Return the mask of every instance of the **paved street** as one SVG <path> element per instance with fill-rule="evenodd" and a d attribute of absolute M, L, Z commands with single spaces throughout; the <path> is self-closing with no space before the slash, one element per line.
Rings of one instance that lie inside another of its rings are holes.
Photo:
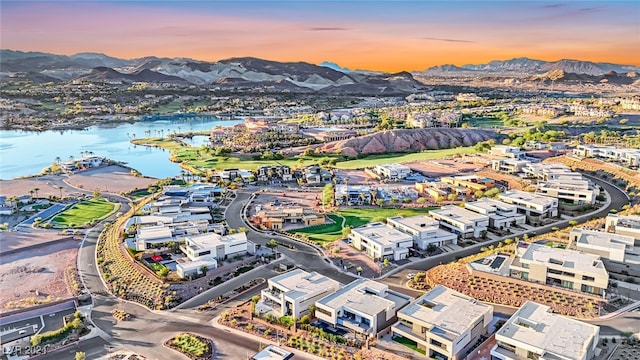
<path fill-rule="evenodd" d="M 444 253 L 410 263 L 404 268 L 386 276 L 383 282 L 399 286 L 405 286 L 407 281 L 407 274 L 427 270 L 442 263 L 446 263 L 457 260 L 456 258 L 468 256 L 478 252 L 481 247 L 487 247 L 499 243 L 502 239 L 499 240 L 489 241 L 467 247 L 455 252 L 450 252 Z M 596 178 L 590 178 L 597 184 L 603 187 L 610 196 L 611 200 L 610 205 L 592 214 L 583 215 L 571 220 L 582 222 L 587 221 L 594 217 L 606 217 L 611 209 L 619 210 L 625 205 L 629 203 L 626 194 L 618 188 L 608 183 Z M 543 234 L 552 231 L 552 227 L 567 227 L 570 220 L 565 220 L 559 223 L 552 224 L 524 232 L 526 233 Z M 512 238 L 516 236 L 522 236 L 517 234 L 507 236 Z"/>
<path fill-rule="evenodd" d="M 290 239 L 286 237 L 275 234 L 269 235 L 255 231 L 246 225 L 241 216 L 243 207 L 251 196 L 251 192 L 247 190 L 238 190 L 236 200 L 229 205 L 226 211 L 226 218 L 228 225 L 232 228 L 237 228 L 244 227 L 248 229 L 247 235 L 250 240 L 255 242 L 264 246 L 270 239 L 275 239 L 281 243 L 295 246 L 294 250 L 280 245 L 277 250 L 286 256 L 307 271 L 315 271 L 345 284 L 350 282 L 355 278 L 349 274 L 345 274 L 331 264 L 321 256 L 317 249 L 310 245 Z"/>
<path fill-rule="evenodd" d="M 122 350 L 133 351 L 154 359 L 167 358 L 167 350 L 161 345 L 163 341 L 182 331 L 192 331 L 213 339 L 221 359 L 239 359 L 258 350 L 261 340 L 211 326 L 212 319 L 223 311 L 247 300 L 258 293 L 265 285 L 256 288 L 220 306 L 214 310 L 198 313 L 192 309 L 203 304 L 209 299 L 221 295 L 254 278 L 268 278 L 274 276 L 273 264 L 264 269 L 256 269 L 231 280 L 222 285 L 193 298 L 178 308 L 171 311 L 151 311 L 139 305 L 121 301 L 107 294 L 95 264 L 95 245 L 103 225 L 99 225 L 88 233 L 78 256 L 78 265 L 87 288 L 94 296 L 94 305 L 92 317 L 96 325 L 103 331 L 102 340 L 79 344 L 97 355 L 106 353 L 107 349 L 99 342 L 106 340 L 113 345 L 112 351 Z M 354 277 L 343 273 L 323 258 L 318 250 L 310 245 L 298 242 L 276 234 L 266 234 L 255 231 L 247 227 L 241 216 L 243 207 L 250 198 L 251 194 L 249 190 L 238 190 L 236 198 L 227 209 L 226 217 L 228 225 L 232 228 L 248 228 L 248 238 L 261 245 L 275 237 L 280 243 L 294 247 L 279 246 L 277 250 L 285 256 L 282 262 L 292 262 L 308 271 L 316 271 L 344 283 L 352 281 Z M 414 262 L 382 280 L 389 285 L 391 289 L 416 296 L 420 293 L 406 288 L 406 274 L 410 272 L 423 271 L 439 264 L 453 261 L 457 257 L 469 255 L 478 251 L 481 246 L 486 246 L 499 241 L 493 241 L 465 248 L 455 253 L 446 253 Z M 617 329 L 633 329 L 638 319 L 637 313 L 630 313 L 603 323 L 603 334 L 615 333 Z M 620 209 L 627 201 L 626 194 L 606 183 L 596 180 L 611 196 L 611 205 L 594 215 L 606 216 L 610 209 Z M 118 323 L 111 315 L 111 309 L 120 308 L 133 315 L 132 320 Z M 549 231 L 557 223 L 529 232 L 542 233 Z M 508 314 L 513 309 L 505 308 L 498 311 Z M 126 212 L 130 206 L 124 204 L 120 212 Z M 576 219 L 586 221 L 595 214 Z M 66 354 L 61 350 L 60 354 Z"/>

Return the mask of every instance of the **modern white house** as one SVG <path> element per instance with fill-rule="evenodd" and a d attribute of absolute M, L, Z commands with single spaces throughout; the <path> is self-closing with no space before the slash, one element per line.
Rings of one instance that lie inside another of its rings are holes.
<path fill-rule="evenodd" d="M 314 304 L 317 300 L 340 289 L 341 283 L 315 272 L 309 273 L 299 268 L 268 279 L 268 288 L 261 291 L 261 302 L 257 305 L 257 309 L 260 309 L 262 304 L 266 305 L 278 316 L 291 316 L 297 319 L 308 313 L 309 307 Z"/>
<path fill-rule="evenodd" d="M 176 272 L 180 278 L 184 278 L 188 276 L 193 277 L 201 274 L 207 270 L 212 270 L 218 267 L 218 261 L 210 255 L 202 256 L 189 261 L 178 261 L 176 264 Z"/>
<path fill-rule="evenodd" d="M 531 222 L 537 222 L 546 218 L 558 216 L 558 199 L 551 197 L 539 194 L 530 193 L 518 190 L 510 190 L 499 195 L 499 200 L 506 203 L 515 205 L 518 209 L 518 213 L 526 215 L 527 219 Z"/>
<path fill-rule="evenodd" d="M 439 221 L 441 227 L 449 231 L 458 235 L 462 238 L 479 238 L 487 231 L 489 224 L 489 217 L 454 205 L 447 205 L 439 209 L 429 211 L 429 215 L 433 218 Z"/>
<path fill-rule="evenodd" d="M 92 156 L 85 156 L 80 158 L 72 159 L 70 157 L 69 161 L 63 162 L 59 164 L 61 169 L 66 172 L 72 172 L 76 170 L 83 169 L 99 167 L 104 162 L 105 158 L 98 156 L 90 155 Z"/>
<path fill-rule="evenodd" d="M 138 228 L 135 238 L 136 240 L 136 246 L 137 250 L 142 251 L 146 250 L 153 246 L 160 246 L 174 240 L 173 239 L 173 234 L 171 228 L 167 226 L 163 225 L 153 225 L 151 226 L 142 226 Z"/>
<path fill-rule="evenodd" d="M 430 243 L 438 247 L 449 244 L 457 244 L 457 235 L 442 229 L 441 230 L 439 221 L 433 219 L 427 216 L 421 215 L 409 217 L 397 216 L 387 218 L 387 225 L 408 234 L 412 236 L 414 245 L 417 249 L 426 250 Z"/>
<path fill-rule="evenodd" d="M 263 349 L 258 352 L 251 357 L 250 360 L 288 360 L 293 358 L 295 354 L 274 345 L 269 344 Z"/>
<path fill-rule="evenodd" d="M 405 179 L 410 174 L 411 170 L 408 166 L 402 165 L 395 163 L 391 163 L 387 164 L 376 165 L 373 170 L 374 172 L 382 177 L 393 180 L 398 179 L 398 180 Z"/>
<path fill-rule="evenodd" d="M 554 197 L 565 203 L 576 204 L 594 204 L 598 195 L 600 195 L 599 187 L 589 180 L 585 179 L 570 178 L 568 179 L 563 177 L 547 181 L 538 185 L 537 193 L 547 196 Z"/>
<path fill-rule="evenodd" d="M 603 295 L 608 286 L 609 275 L 598 255 L 588 254 L 578 251 L 550 247 L 540 244 L 520 242 L 516 245 L 516 254 L 509 267 L 511 276 L 534 282 L 550 285 L 581 292 L 598 295 Z"/>
<path fill-rule="evenodd" d="M 396 261 L 404 259 L 409 256 L 409 249 L 413 244 L 413 240 L 412 236 L 396 229 L 383 223 L 377 222 L 371 223 L 364 226 L 352 229 L 348 237 L 355 248 L 363 252 L 375 260 L 382 260 L 387 259 Z"/>
<path fill-rule="evenodd" d="M 508 320 L 495 335 L 496 343 L 491 351 L 491 359 L 510 360 L 532 359 L 561 360 L 590 360 L 594 358 L 597 345 L 599 341 L 599 327 L 556 314 L 551 312 L 550 307 L 527 300 Z"/>
<path fill-rule="evenodd" d="M 344 205 L 354 206 L 365 205 L 369 205 L 372 203 L 373 193 L 369 186 L 361 185 L 357 185 L 337 184 L 335 187 L 335 202 L 337 206 Z"/>
<path fill-rule="evenodd" d="M 640 216 L 636 215 L 630 215 L 626 216 L 615 214 L 610 214 L 606 216 L 605 225 L 605 231 L 610 232 L 617 234 L 630 236 L 634 238 L 637 244 L 640 240 Z"/>
<path fill-rule="evenodd" d="M 434 358 L 450 360 L 464 359 L 469 349 L 479 340 L 481 335 L 487 334 L 487 328 L 493 317 L 493 307 L 444 286 L 438 285 L 402 309 L 397 312 L 398 321 L 392 327 L 392 336 L 401 336 L 416 343 L 417 347 L 425 351 L 428 358 Z"/>
<path fill-rule="evenodd" d="M 403 294 L 390 290 L 386 284 L 363 278 L 355 280 L 334 293 L 316 301 L 316 316 L 319 320 L 336 328 L 340 327 L 359 334 L 374 336 L 381 330 L 386 328 L 397 321 L 396 312 L 408 304 L 413 298 Z"/>
<path fill-rule="evenodd" d="M 526 215 L 518 213 L 518 208 L 514 205 L 488 198 L 482 198 L 476 201 L 465 203 L 465 208 L 472 211 L 489 217 L 489 227 L 496 229 L 507 229 L 516 224 L 520 225 L 526 223 Z"/>
<path fill-rule="evenodd" d="M 504 145 L 495 145 L 491 147 L 488 153 L 490 155 L 507 157 L 512 158 L 521 158 L 525 156 L 526 152 L 521 149 L 522 148 L 512 146 Z"/>
<path fill-rule="evenodd" d="M 185 245 L 181 246 L 180 248 L 190 260 L 194 261 L 198 258 L 205 256 L 210 256 L 215 259 L 222 260 L 238 255 L 242 255 L 254 252 L 254 244 L 249 242 L 244 232 L 237 233 L 223 236 L 216 233 L 207 233 L 194 236 L 185 236 Z"/>
<path fill-rule="evenodd" d="M 610 260 L 621 262 L 625 262 L 625 259 L 630 255 L 638 256 L 638 254 L 633 254 L 635 241 L 633 237 L 629 236 L 593 230 L 589 230 L 581 228 L 573 228 L 570 233 L 570 241 L 576 245 L 577 250 L 587 253 L 597 255 Z"/>
<path fill-rule="evenodd" d="M 491 166 L 493 170 L 504 173 L 511 174 L 515 174 L 521 172 L 526 165 L 530 163 L 529 161 L 516 158 L 505 158 L 503 159 L 495 159 L 491 161 Z"/>
<path fill-rule="evenodd" d="M 578 145 L 573 151 L 574 155 L 584 158 L 595 158 L 625 164 L 629 166 L 638 166 L 640 163 L 640 150 L 627 148 L 618 148 L 610 146 L 598 146 L 589 144 L 587 145 Z"/>
<path fill-rule="evenodd" d="M 570 178 L 583 179 L 582 174 L 573 171 L 567 166 L 563 164 L 553 163 L 535 163 L 529 162 L 523 167 L 522 171 L 525 177 L 545 181 L 561 178 Z"/>

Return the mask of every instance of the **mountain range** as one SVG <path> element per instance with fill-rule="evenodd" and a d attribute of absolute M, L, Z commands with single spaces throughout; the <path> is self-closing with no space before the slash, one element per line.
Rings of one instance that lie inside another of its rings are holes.
<path fill-rule="evenodd" d="M 566 59 L 551 62 L 523 57 L 501 61 L 497 60 L 484 64 L 470 64 L 459 66 L 449 64 L 432 67 L 428 69 L 423 73 L 427 74 L 440 75 L 450 73 L 472 72 L 533 75 L 543 73 L 554 70 L 561 70 L 567 73 L 581 74 L 597 76 L 612 72 L 620 73 L 635 72 L 640 71 L 640 67 L 632 65 L 623 65 L 617 64 Z"/>
<path fill-rule="evenodd" d="M 339 71 L 331 67 L 317 65 L 304 62 L 278 62 L 249 57 L 227 59 L 214 62 L 201 61 L 185 58 L 168 58 L 148 57 L 128 60 L 114 58 L 101 54 L 83 53 L 70 56 L 49 54 L 37 52 L 24 52 L 8 50 L 0 50 L 0 73 L 15 78 L 39 82 L 81 80 L 89 81 L 132 82 L 140 81 L 208 85 L 225 89 L 267 89 L 277 91 L 304 92 L 317 92 L 331 94 L 397 95 L 415 92 L 424 88 L 423 84 L 415 80 L 409 72 L 389 73 L 353 72 L 343 69 Z"/>
<path fill-rule="evenodd" d="M 324 62 L 319 65 L 303 62 L 280 62 L 248 57 L 231 58 L 213 62 L 202 61 L 185 58 L 170 58 L 148 57 L 133 59 L 120 59 L 97 53 L 81 53 L 69 56 L 35 52 L 25 52 L 9 50 L 0 50 L 0 78 L 16 79 L 40 83 L 77 80 L 103 82 L 151 82 L 206 86 L 223 89 L 271 91 L 341 95 L 402 95 L 423 90 L 426 86 L 415 78 L 424 79 L 430 76 L 519 76 L 527 81 L 565 81 L 625 85 L 636 81 L 640 68 L 636 66 L 573 60 L 561 60 L 550 62 L 525 58 L 519 58 L 503 61 L 492 61 L 486 64 L 466 65 L 461 66 L 447 65 L 433 67 L 423 72 L 407 72 L 389 73 L 347 69 L 330 62 Z"/>

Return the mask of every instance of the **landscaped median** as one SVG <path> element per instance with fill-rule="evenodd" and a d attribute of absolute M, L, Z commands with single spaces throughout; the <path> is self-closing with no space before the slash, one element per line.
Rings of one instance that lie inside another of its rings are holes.
<path fill-rule="evenodd" d="M 192 333 L 181 333 L 165 342 L 164 345 L 185 355 L 191 359 L 196 360 L 207 360 L 213 358 L 214 352 L 211 340 Z"/>

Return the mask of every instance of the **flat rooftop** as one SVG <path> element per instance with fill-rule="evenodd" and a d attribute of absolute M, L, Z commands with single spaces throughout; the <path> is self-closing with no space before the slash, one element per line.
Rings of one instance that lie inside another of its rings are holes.
<path fill-rule="evenodd" d="M 382 223 L 372 223 L 365 226 L 352 229 L 353 232 L 362 236 L 381 245 L 392 245 L 396 242 L 407 241 L 411 241 L 414 239 L 409 235 Z"/>
<path fill-rule="evenodd" d="M 195 236 L 187 237 L 188 241 L 189 240 L 198 247 L 202 249 L 206 248 L 210 248 L 221 245 L 247 241 L 246 233 L 242 232 L 238 232 L 238 233 L 222 236 L 216 233 L 207 233 Z"/>
<path fill-rule="evenodd" d="M 448 218 L 452 220 L 466 223 L 470 222 L 483 221 L 489 221 L 488 216 L 480 214 L 470 210 L 456 206 L 452 205 L 448 205 L 436 210 L 430 210 L 429 213 L 430 214 L 436 215 L 444 218 Z"/>
<path fill-rule="evenodd" d="M 399 216 L 391 217 L 386 220 L 392 221 L 417 231 L 434 231 L 439 229 L 439 222 L 425 215 L 420 215 L 416 216 L 406 217 Z"/>
<path fill-rule="evenodd" d="M 385 168 L 389 170 L 402 170 L 404 171 L 409 170 L 411 169 L 407 166 L 396 163 L 386 163 L 388 164 L 384 164 L 376 165 L 376 167 L 381 168 Z"/>
<path fill-rule="evenodd" d="M 158 226 L 147 226 L 139 228 L 137 234 L 138 239 L 142 239 L 144 240 L 149 239 L 172 238 L 172 232 L 169 227 L 162 225 Z"/>
<path fill-rule="evenodd" d="M 533 193 L 526 192 L 518 190 L 511 190 L 499 195 L 499 199 L 508 199 L 513 201 L 524 202 L 545 206 L 557 202 L 557 199 L 551 197 Z"/>
<path fill-rule="evenodd" d="M 314 272 L 310 273 L 300 269 L 296 269 L 274 277 L 268 281 L 281 288 L 287 289 L 286 295 L 291 298 L 303 298 L 312 297 L 323 293 L 332 288 L 336 288 L 340 286 L 340 283 L 327 277 Z"/>
<path fill-rule="evenodd" d="M 495 273 L 504 276 L 509 276 L 509 266 L 511 265 L 512 259 L 507 255 L 497 255 L 493 254 L 488 256 L 469 263 L 468 264 L 472 269 L 476 270 L 491 273 Z"/>
<path fill-rule="evenodd" d="M 287 360 L 293 358 L 294 354 L 286 350 L 280 348 L 273 345 L 269 345 L 251 357 L 251 360 Z"/>
<path fill-rule="evenodd" d="M 509 204 L 503 202 L 488 198 L 482 198 L 476 201 L 467 203 L 466 202 L 465 206 L 473 207 L 489 211 L 497 210 L 504 211 L 517 211 L 517 207 L 515 205 Z"/>
<path fill-rule="evenodd" d="M 557 357 L 573 359 L 579 359 L 584 357 L 592 340 L 599 332 L 599 327 L 551 313 L 548 306 L 526 301 L 495 335 L 499 342 L 501 336 L 535 348 L 544 350 L 546 358 L 553 358 Z"/>
<path fill-rule="evenodd" d="M 589 230 L 580 228 L 573 228 L 570 235 L 579 234 L 577 241 L 579 243 L 602 247 L 619 249 L 623 249 L 627 246 L 634 246 L 635 239 L 633 237 L 624 235 L 593 230 Z"/>
<path fill-rule="evenodd" d="M 517 244 L 517 251 L 521 259 L 541 263 L 549 263 L 561 266 L 568 269 L 574 269 L 582 272 L 595 273 L 601 273 L 608 274 L 599 256 L 572 250 L 553 248 L 544 245 L 532 243 L 526 243 L 521 242 Z M 523 246 L 526 244 L 528 247 Z"/>
<path fill-rule="evenodd" d="M 388 290 L 388 286 L 384 284 L 368 279 L 357 279 L 336 292 L 317 301 L 318 303 L 333 309 L 337 309 L 341 307 L 346 307 L 362 314 L 374 316 L 381 312 L 391 308 L 397 310 L 409 302 L 411 298 Z M 377 294 L 382 294 L 382 296 L 376 295 Z"/>
<path fill-rule="evenodd" d="M 404 308 L 399 311 L 403 318 L 408 318 L 431 325 L 433 328 L 429 331 L 434 331 L 440 335 L 445 332 L 444 336 L 452 340 L 456 338 L 471 328 L 478 319 L 488 313 L 493 314 L 492 307 L 465 295 L 441 285 L 438 285 L 428 292 Z"/>

